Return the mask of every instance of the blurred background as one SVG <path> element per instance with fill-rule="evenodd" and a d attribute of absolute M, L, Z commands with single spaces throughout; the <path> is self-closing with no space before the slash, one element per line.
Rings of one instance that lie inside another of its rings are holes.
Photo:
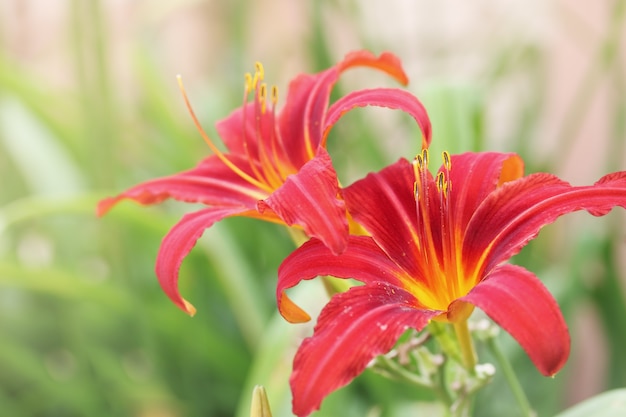
<path fill-rule="evenodd" d="M 181 416 L 247 416 L 252 385 L 266 385 L 275 416 L 290 416 L 288 380 L 293 352 L 312 327 L 289 325 L 276 315 L 273 291 L 277 266 L 294 247 L 280 227 L 244 219 L 228 219 L 208 231 L 181 267 L 181 291 L 199 310 L 191 319 L 165 298 L 154 275 L 154 262 L 161 238 L 184 213 L 197 207 L 173 202 L 147 208 L 124 202 L 103 219 L 95 218 L 96 201 L 144 180 L 190 168 L 210 152 L 192 124 L 177 87 L 176 74 L 181 74 L 195 109 L 208 133 L 217 141 L 213 125 L 242 103 L 243 74 L 253 70 L 255 60 L 264 63 L 267 81 L 277 85 L 284 98 L 289 80 L 299 73 L 326 69 L 352 50 L 392 51 L 403 60 L 412 91 L 425 103 L 434 124 L 433 149 L 455 152 L 484 149 L 520 152 L 529 172 L 548 170 L 575 184 L 590 184 L 606 172 L 626 169 L 626 1 L 583 2 L 564 0 L 481 0 L 472 2 L 409 0 L 364 3 L 354 0 L 276 1 L 228 0 L 107 0 L 0 0 L 0 415 L 13 417 L 92 416 L 176 417 Z M 537 273 L 556 296 L 566 316 L 573 340 L 569 363 L 555 379 L 542 378 L 516 343 L 504 331 L 499 337 L 540 416 L 547 416 L 607 389 L 626 386 L 626 306 L 626 215 L 619 209 L 600 219 L 578 212 L 546 228 L 514 261 Z M 419 150 L 419 132 L 408 116 L 380 109 L 352 111 L 334 129 L 328 144 L 344 184 Z M 425 395 L 367 371 L 349 386 L 329 396 L 317 416 L 417 416 Z M 512 415 L 512 395 L 500 377 L 479 395 L 476 407 L 479 416 Z M 335 93 L 394 83 L 372 72 L 358 70 L 345 74 Z M 299 290 L 303 301 L 323 300 L 322 289 L 313 282 Z M 480 361 L 491 361 L 490 355 L 479 346 Z"/>

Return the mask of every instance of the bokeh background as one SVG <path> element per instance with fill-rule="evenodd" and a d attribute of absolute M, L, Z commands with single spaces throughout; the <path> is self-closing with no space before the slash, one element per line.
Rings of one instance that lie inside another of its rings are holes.
<path fill-rule="evenodd" d="M 170 203 L 146 209 L 126 202 L 102 219 L 95 218 L 96 201 L 144 180 L 189 168 L 210 152 L 193 126 L 176 85 L 176 74 L 181 74 L 197 114 L 209 134 L 217 140 L 213 124 L 242 103 L 243 77 L 258 60 L 264 63 L 268 82 L 276 84 L 284 97 L 289 80 L 301 72 L 314 72 L 330 66 L 351 50 L 393 51 L 402 59 L 412 83 L 407 87 L 426 104 L 434 125 L 433 149 L 455 152 L 485 149 L 520 152 L 529 171 L 548 170 L 575 184 L 590 184 L 607 171 L 626 170 L 626 1 L 578 2 L 569 0 L 389 1 L 323 0 L 297 1 L 201 0 L 0 0 L 0 415 L 16 417 L 89 416 L 177 417 L 182 416 L 247 416 L 252 385 L 266 385 L 275 416 L 291 415 L 287 383 L 293 352 L 312 327 L 289 325 L 276 315 L 273 294 L 276 268 L 293 247 L 284 229 L 242 218 L 226 220 L 208 231 L 182 266 L 181 291 L 200 310 L 194 318 L 187 317 L 164 297 L 153 274 L 154 259 L 163 234 L 193 205 Z M 557 221 L 513 260 L 538 274 L 555 294 L 567 318 L 573 341 L 569 363 L 555 379 L 543 378 L 506 333 L 499 337 L 540 416 L 547 416 L 609 388 L 626 386 L 626 304 L 626 215 L 618 210 L 598 220 L 582 212 Z M 329 141 L 343 184 L 419 150 L 419 131 L 407 116 L 378 108 L 354 111 L 338 123 Z M 318 416 L 392 416 L 421 415 L 426 394 L 367 372 L 351 385 L 329 396 Z M 513 415 L 513 398 L 500 375 L 479 395 L 475 409 L 479 416 Z M 356 88 L 394 84 L 375 73 L 357 70 L 345 75 L 335 94 Z M 315 309 L 323 300 L 323 291 L 312 282 L 295 295 Z M 493 360 L 479 344 L 480 361 Z"/>

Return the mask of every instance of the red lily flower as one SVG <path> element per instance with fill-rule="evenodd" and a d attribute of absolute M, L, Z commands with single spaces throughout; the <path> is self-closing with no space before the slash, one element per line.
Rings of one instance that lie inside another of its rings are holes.
<path fill-rule="evenodd" d="M 129 199 L 141 204 L 155 204 L 169 198 L 187 202 L 202 203 L 209 207 L 183 217 L 164 238 L 157 258 L 156 273 L 163 290 L 179 308 L 191 315 L 195 313 L 194 307 L 182 298 L 178 290 L 178 272 L 183 259 L 206 229 L 221 219 L 232 216 L 245 216 L 302 228 L 308 236 L 315 237 L 326 244 L 335 255 L 346 248 L 348 233 L 345 205 L 340 197 L 337 176 L 325 147 L 329 130 L 344 113 L 355 107 L 372 105 L 404 110 L 414 118 L 422 129 L 424 147 L 430 142 L 430 123 L 423 105 L 407 91 L 385 88 L 356 91 L 340 99 L 329 107 L 330 92 L 340 75 L 348 69 L 361 66 L 381 70 L 405 85 L 408 81 L 398 58 L 386 52 L 377 57 L 366 51 L 352 53 L 334 67 L 314 75 L 300 75 L 291 82 L 285 106 L 280 114 L 276 114 L 277 89 L 271 88 L 269 109 L 267 86 L 263 81 L 263 68 L 259 63 L 254 77 L 247 74 L 244 101 L 252 93 L 254 98 L 215 126 L 229 151 L 224 153 L 219 150 L 201 128 L 185 96 L 188 107 L 200 132 L 214 154 L 203 160 L 193 169 L 170 176 L 144 182 L 115 197 L 100 201 L 97 212 L 102 216 L 122 199 Z"/>
<path fill-rule="evenodd" d="M 298 321 L 305 313 L 284 298 L 284 291 L 303 280 L 322 275 L 357 279 L 365 284 L 334 296 L 320 314 L 313 336 L 304 340 L 295 357 L 291 382 L 294 414 L 304 417 L 316 409 L 327 394 L 351 381 L 375 356 L 388 352 L 407 328 L 422 329 L 433 319 L 459 324 L 467 319 L 476 305 L 519 342 L 542 374 L 553 375 L 564 365 L 569 353 L 570 341 L 566 325 L 556 302 L 535 275 L 523 268 L 504 263 L 538 234 L 540 228 L 569 212 L 585 210 L 596 216 L 604 215 L 615 206 L 626 207 L 626 172 L 613 173 L 602 178 L 594 186 L 574 187 L 545 172 L 523 176 L 523 162 L 516 154 L 468 153 L 456 156 L 444 155 L 444 164 L 434 178 L 427 170 L 428 152 L 424 151 L 413 163 L 402 160 L 353 184 L 343 191 L 348 211 L 372 236 L 350 236 L 347 250 L 336 257 L 316 239 L 312 239 L 294 252 L 280 265 L 277 293 L 279 309 L 288 321 Z"/>

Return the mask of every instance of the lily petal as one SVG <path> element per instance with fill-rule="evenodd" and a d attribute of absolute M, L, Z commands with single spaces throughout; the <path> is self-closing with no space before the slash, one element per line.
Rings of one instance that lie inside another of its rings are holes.
<path fill-rule="evenodd" d="M 368 67 L 385 72 L 403 84 L 407 83 L 408 79 L 402 68 L 401 62 L 394 54 L 384 53 L 377 57 L 369 51 L 357 51 L 349 54 L 340 62 L 332 68 L 313 75 L 303 74 L 294 79 L 290 84 L 286 103 L 279 117 L 279 128 L 280 136 L 284 142 L 283 146 L 290 155 L 290 159 L 295 166 L 300 166 L 313 156 L 322 139 L 322 128 L 330 97 L 330 92 L 342 73 L 350 68 L 361 67 Z"/>
<path fill-rule="evenodd" d="M 519 266 L 506 264 L 496 268 L 466 295 L 455 302 L 468 302 L 480 308 L 499 325 L 516 339 L 542 374 L 549 376 L 556 374 L 564 365 L 569 355 L 570 347 L 570 339 L 566 324 L 556 301 L 534 274 Z"/>
<path fill-rule="evenodd" d="M 413 169 L 408 161 L 402 159 L 377 173 L 371 173 L 365 178 L 354 183 L 343 190 L 346 203 L 349 212 L 357 222 L 363 226 L 387 255 L 412 276 L 424 276 L 424 266 L 419 257 L 416 249 L 419 239 L 417 233 L 416 202 L 412 191 L 415 179 Z"/>
<path fill-rule="evenodd" d="M 451 156 L 450 180 L 454 191 L 450 192 L 452 217 L 455 221 L 455 227 L 458 232 L 464 232 L 471 216 L 483 200 L 499 186 L 506 182 L 522 177 L 524 168 L 523 160 L 517 155 L 510 153 L 484 152 L 480 153 L 467 153 Z M 443 165 L 439 172 L 445 171 Z"/>
<path fill-rule="evenodd" d="M 274 192 L 265 200 L 259 202 L 258 209 L 261 214 L 269 207 L 289 226 L 296 224 L 302 226 L 308 236 L 317 238 L 324 242 L 336 254 L 343 252 L 347 244 L 348 226 L 344 201 L 338 198 L 339 189 L 337 177 L 328 152 L 323 148 L 319 148 L 316 157 L 305 164 L 298 173 L 288 176 L 284 184 Z"/>
<path fill-rule="evenodd" d="M 104 199 L 97 205 L 97 214 L 101 217 L 120 201 L 129 199 L 143 205 L 157 204 L 169 198 L 185 202 L 233 206 L 246 206 L 254 210 L 256 201 L 268 195 L 263 191 L 243 180 L 214 155 L 205 159 L 193 169 L 169 176 L 147 181 L 134 186 L 117 196 Z M 240 165 L 242 169 L 247 172 L 249 168 L 244 160 L 233 155 L 228 158 L 236 165 Z"/>
<path fill-rule="evenodd" d="M 596 216 L 604 215 L 617 205 L 626 208 L 626 172 L 618 172 L 605 177 L 592 186 L 574 187 L 552 175 L 543 173 L 533 174 L 505 184 L 486 198 L 473 215 L 467 227 L 467 233 L 463 248 L 466 259 L 472 259 L 476 271 L 487 271 L 520 251 L 523 246 L 536 237 L 542 227 L 553 222 L 563 215 L 574 211 L 585 210 Z"/>
<path fill-rule="evenodd" d="M 380 88 L 376 89 L 368 89 L 356 91 L 345 96 L 335 102 L 328 110 L 323 131 L 322 145 L 325 146 L 326 138 L 332 127 L 345 113 L 357 107 L 375 106 L 404 111 L 415 119 L 423 134 L 422 143 L 422 148 L 427 148 L 431 142 L 432 132 L 431 123 L 426 110 L 422 103 L 413 95 L 404 90 L 385 88 Z"/>
<path fill-rule="evenodd" d="M 346 251 L 335 257 L 326 246 L 318 240 L 311 239 L 297 249 L 284 260 L 278 270 L 278 279 L 276 293 L 278 307 L 280 312 L 286 320 L 294 323 L 307 321 L 310 317 L 290 300 L 284 292 L 289 288 L 293 287 L 303 280 L 308 280 L 320 276 L 330 275 L 339 278 L 354 278 L 364 283 L 371 284 L 383 280 L 393 286 L 403 286 L 404 273 L 396 264 L 392 262 L 370 237 L 362 236 L 351 236 Z"/>
<path fill-rule="evenodd" d="M 411 294 L 398 287 L 379 282 L 374 284 L 352 288 L 345 293 L 335 295 L 320 314 L 313 336 L 304 340 L 296 354 L 290 383 L 293 395 L 293 413 L 299 417 L 307 416 L 319 407 L 324 397 L 336 389 L 345 385 L 364 370 L 370 361 L 378 355 L 387 353 L 406 329 L 413 328 L 419 331 L 425 327 L 429 320 L 441 312 L 415 308 L 417 302 Z"/>
<path fill-rule="evenodd" d="M 245 213 L 250 209 L 246 207 L 212 207 L 185 215 L 168 233 L 163 239 L 157 258 L 155 270 L 161 287 L 168 297 L 182 310 L 191 316 L 195 315 L 195 308 L 180 295 L 178 288 L 178 275 L 180 267 L 184 258 L 195 245 L 197 240 L 201 237 L 205 230 L 221 219 L 228 217 Z"/>

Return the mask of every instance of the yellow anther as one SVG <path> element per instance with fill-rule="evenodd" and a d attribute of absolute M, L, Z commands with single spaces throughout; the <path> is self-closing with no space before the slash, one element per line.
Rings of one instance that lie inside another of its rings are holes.
<path fill-rule="evenodd" d="M 266 108 L 267 90 L 267 85 L 266 83 L 262 83 L 259 88 L 258 100 L 261 105 L 261 109 L 262 113 L 265 113 Z"/>
<path fill-rule="evenodd" d="M 273 85 L 271 89 L 271 100 L 274 106 L 275 105 L 276 105 L 278 101 L 278 90 L 277 86 Z"/>
<path fill-rule="evenodd" d="M 259 62 L 257 61 L 255 64 L 255 69 L 256 71 L 259 75 L 259 79 L 260 81 L 264 80 L 264 69 L 263 65 Z"/>
<path fill-rule="evenodd" d="M 428 149 L 423 149 L 422 152 L 423 167 L 427 169 L 428 168 L 429 158 L 429 154 Z"/>
<path fill-rule="evenodd" d="M 245 90 L 246 94 L 250 92 L 253 88 L 252 80 L 252 76 L 250 73 L 246 73 L 244 76 L 245 82 Z"/>
<path fill-rule="evenodd" d="M 437 174 L 436 181 L 436 185 L 439 192 L 445 197 L 447 196 L 447 183 L 445 180 L 445 175 L 442 171 Z"/>
<path fill-rule="evenodd" d="M 257 87 L 258 83 L 264 79 L 264 70 L 263 66 L 260 62 L 256 62 L 255 65 L 255 72 L 252 84 L 252 87 L 255 88 Z"/>
<path fill-rule="evenodd" d="M 443 151 L 442 154 L 443 164 L 445 168 L 445 169 L 449 171 L 451 168 L 451 160 L 449 152 L 445 151 Z"/>
<path fill-rule="evenodd" d="M 413 193 L 415 198 L 417 199 L 419 196 L 418 185 L 416 181 L 413 184 Z"/>
<path fill-rule="evenodd" d="M 417 168 L 421 170 L 423 166 L 423 159 L 422 154 L 418 154 L 414 159 L 414 165 L 417 165 Z"/>

